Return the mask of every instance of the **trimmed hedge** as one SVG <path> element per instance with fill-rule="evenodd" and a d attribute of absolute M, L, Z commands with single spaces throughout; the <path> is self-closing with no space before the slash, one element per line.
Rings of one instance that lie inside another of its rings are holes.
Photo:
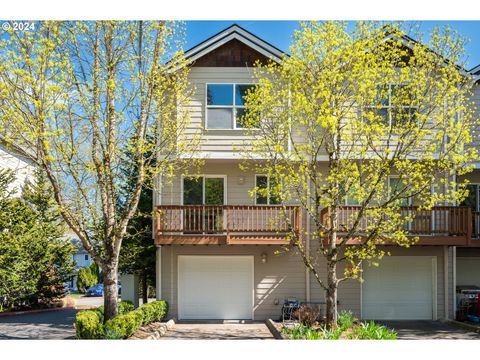
<path fill-rule="evenodd" d="M 77 313 L 75 324 L 77 338 L 82 339 L 122 339 L 127 338 L 133 334 L 137 329 L 152 322 L 160 321 L 168 314 L 168 302 L 161 300 L 142 305 L 137 310 L 133 310 L 133 304 L 128 301 L 121 301 L 119 304 L 119 315 L 113 319 L 109 320 L 103 325 L 103 306 L 93 310 L 84 310 Z"/>
<path fill-rule="evenodd" d="M 103 314 L 96 310 L 85 310 L 79 311 L 76 315 L 75 322 L 76 336 L 80 339 L 101 339 L 104 337 L 103 320 Z"/>

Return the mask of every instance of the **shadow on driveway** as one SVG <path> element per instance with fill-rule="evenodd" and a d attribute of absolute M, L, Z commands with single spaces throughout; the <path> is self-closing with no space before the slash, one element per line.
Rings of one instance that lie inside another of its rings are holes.
<path fill-rule="evenodd" d="M 398 334 L 398 339 L 403 340 L 428 340 L 432 339 L 447 340 L 461 339 L 464 340 L 480 340 L 480 334 L 463 329 L 450 324 L 438 321 L 375 321 L 395 330 Z"/>
<path fill-rule="evenodd" d="M 75 339 L 75 333 L 73 324 L 77 310 L 71 309 L 61 310 L 41 313 L 27 314 L 4 317 L 0 317 L 0 339 Z"/>

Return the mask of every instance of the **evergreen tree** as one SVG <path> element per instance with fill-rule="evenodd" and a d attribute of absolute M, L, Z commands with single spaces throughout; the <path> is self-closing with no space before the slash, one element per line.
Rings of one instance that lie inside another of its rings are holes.
<path fill-rule="evenodd" d="M 150 177 L 142 188 L 138 208 L 127 229 L 127 234 L 122 244 L 119 260 L 119 272 L 132 273 L 140 275 L 143 301 L 145 304 L 148 300 L 148 285 L 155 286 L 155 254 L 156 248 L 153 241 L 152 231 L 153 198 L 152 183 Z M 134 164 L 123 169 L 131 182 L 125 184 L 122 190 L 125 194 L 133 190 L 136 177 L 138 174 L 138 168 L 134 165 L 135 161 L 133 154 L 127 151 L 125 156 L 129 159 L 127 161 Z"/>
<path fill-rule="evenodd" d="M 64 282 L 67 281 L 73 271 L 73 259 L 74 247 L 64 236 L 64 227 L 52 200 L 50 190 L 42 173 L 35 172 L 35 182 L 28 182 L 25 186 L 22 198 L 10 198 L 7 189 L 13 178 L 0 173 L 0 239 L 0 308 L 16 308 L 46 306 L 55 300 L 64 296 Z"/>

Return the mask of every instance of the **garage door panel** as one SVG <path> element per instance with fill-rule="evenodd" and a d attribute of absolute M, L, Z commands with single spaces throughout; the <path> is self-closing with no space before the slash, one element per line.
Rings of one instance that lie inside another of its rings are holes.
<path fill-rule="evenodd" d="M 251 319 L 253 304 L 253 257 L 249 256 L 179 256 L 178 282 L 179 292 L 179 318 L 184 319 Z"/>
<path fill-rule="evenodd" d="M 432 257 L 404 257 L 397 256 L 382 259 L 379 267 L 369 267 L 364 269 L 364 282 L 362 286 L 362 318 L 367 319 L 390 320 L 433 319 L 433 284 L 434 274 L 432 268 Z"/>

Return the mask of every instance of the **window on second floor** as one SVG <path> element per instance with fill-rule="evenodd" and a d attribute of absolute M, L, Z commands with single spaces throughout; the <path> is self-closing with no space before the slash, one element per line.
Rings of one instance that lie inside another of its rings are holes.
<path fill-rule="evenodd" d="M 84 258 L 86 262 L 87 261 L 89 260 L 89 257 L 87 253 Z"/>
<path fill-rule="evenodd" d="M 271 189 L 278 183 L 275 183 L 274 179 L 269 176 L 265 175 L 255 175 L 255 186 L 258 190 L 255 195 L 255 205 L 271 205 L 280 204 L 280 200 L 275 196 L 271 193 Z"/>
<path fill-rule="evenodd" d="M 244 123 L 243 119 L 245 114 L 245 97 L 249 90 L 255 85 L 249 84 L 207 84 L 206 109 L 206 129 L 240 129 L 244 127 Z"/>
<path fill-rule="evenodd" d="M 413 96 L 407 85 L 391 84 L 387 86 L 379 88 L 374 104 L 370 107 L 376 116 L 380 118 L 384 124 L 391 127 L 416 121 L 416 114 L 418 110 L 415 106 L 412 105 L 413 101 Z"/>

